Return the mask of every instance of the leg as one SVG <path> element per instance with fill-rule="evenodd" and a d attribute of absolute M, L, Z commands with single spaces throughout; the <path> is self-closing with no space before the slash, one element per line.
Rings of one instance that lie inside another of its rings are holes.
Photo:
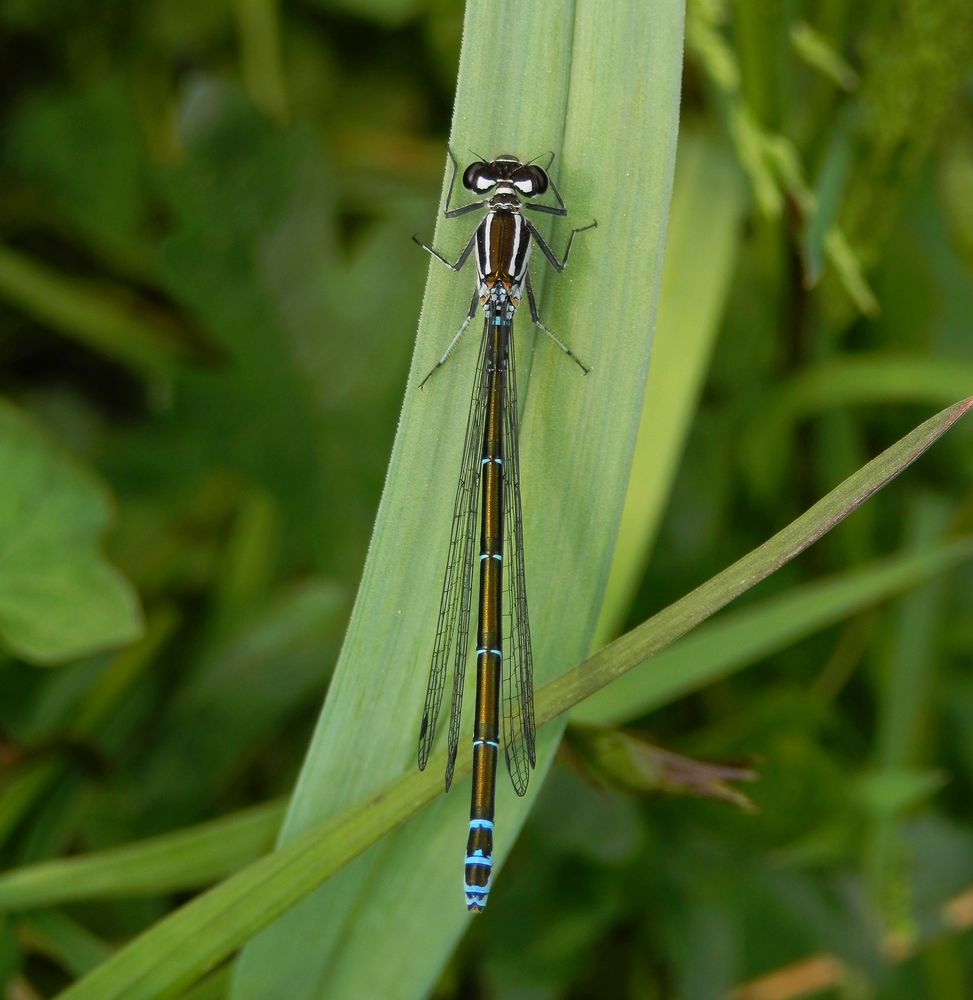
<path fill-rule="evenodd" d="M 558 216 L 567 216 L 567 210 L 563 203 L 559 206 L 552 206 L 546 205 L 525 203 L 521 206 L 526 210 Z M 560 196 L 552 182 L 549 182 L 556 196 L 560 201 Z"/>
<path fill-rule="evenodd" d="M 463 267 L 471 252 L 475 244 L 476 238 L 476 232 L 475 230 L 466 246 L 455 263 L 450 262 L 441 254 L 432 247 L 421 242 L 416 235 L 412 236 L 413 241 L 452 271 L 458 272 Z"/>
<path fill-rule="evenodd" d="M 563 272 L 566 266 L 575 235 L 578 233 L 597 227 L 597 220 L 584 227 L 575 228 L 571 230 L 563 259 L 559 261 L 549 246 L 530 221 L 525 219 L 525 223 L 530 233 L 549 262 L 559 273 Z"/>
<path fill-rule="evenodd" d="M 419 385 L 420 391 L 432 376 L 446 361 L 472 320 L 476 313 L 479 298 L 477 292 L 474 293 L 468 313 L 458 332 L 451 341 L 443 354 L 432 368 L 422 380 Z"/>
<path fill-rule="evenodd" d="M 532 323 L 550 337 L 559 348 L 581 368 L 585 375 L 591 371 L 571 350 L 566 344 L 562 341 L 549 329 L 540 320 L 530 278 L 529 272 L 525 272 L 525 279 L 528 302 Z"/>
<path fill-rule="evenodd" d="M 450 147 L 447 145 L 447 151 L 452 162 L 453 168 L 448 190 L 446 204 L 444 210 L 444 217 L 448 219 L 455 218 L 476 210 L 486 204 L 482 201 L 477 201 L 453 209 L 449 208 L 454 188 L 455 181 L 458 170 L 458 162 Z"/>

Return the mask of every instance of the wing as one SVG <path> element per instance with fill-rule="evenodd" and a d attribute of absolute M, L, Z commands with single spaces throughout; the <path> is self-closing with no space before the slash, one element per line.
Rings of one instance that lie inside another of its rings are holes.
<path fill-rule="evenodd" d="M 506 762 L 513 786 L 518 795 L 524 795 L 527 789 L 530 770 L 536 763 L 532 652 L 526 594 L 519 464 L 519 420 L 513 343 L 510 345 L 503 421 L 505 474 L 504 490 L 505 528 L 504 643 L 502 705 L 502 723 Z"/>
<path fill-rule="evenodd" d="M 455 661 L 449 727 L 449 756 L 445 777 L 446 789 L 451 785 L 459 736 L 470 627 L 470 611 L 473 569 L 476 559 L 476 535 L 483 427 L 487 386 L 484 341 L 481 345 L 479 371 L 474 381 L 461 466 L 454 504 L 448 553 L 435 641 L 420 732 L 418 755 L 419 769 L 425 768 L 434 742 L 450 657 Z"/>

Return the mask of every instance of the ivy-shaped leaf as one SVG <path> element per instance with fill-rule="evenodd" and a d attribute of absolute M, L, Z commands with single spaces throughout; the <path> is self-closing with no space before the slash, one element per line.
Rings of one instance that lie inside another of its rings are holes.
<path fill-rule="evenodd" d="M 0 401 L 0 580 L 0 645 L 11 653 L 36 664 L 51 665 L 129 642 L 142 634 L 142 615 L 133 587 L 103 558 L 98 541 L 108 522 L 111 506 L 103 488 L 69 456 L 59 449 L 10 404 Z"/>

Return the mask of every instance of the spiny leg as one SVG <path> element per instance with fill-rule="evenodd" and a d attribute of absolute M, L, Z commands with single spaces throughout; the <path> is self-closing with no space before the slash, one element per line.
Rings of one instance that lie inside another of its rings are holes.
<path fill-rule="evenodd" d="M 454 209 L 449 209 L 458 168 L 458 163 L 450 147 L 446 146 L 453 165 L 453 170 L 448 189 L 445 209 L 443 214 L 445 218 L 449 219 L 464 215 L 480 208 L 486 203 L 479 201 Z M 475 231 L 455 263 L 450 262 L 437 250 L 419 240 L 417 235 L 413 234 L 412 238 L 414 242 L 437 259 L 451 270 L 458 271 L 463 267 L 475 244 L 476 236 Z"/>
<path fill-rule="evenodd" d="M 566 206 L 554 181 L 549 172 L 555 158 L 555 154 L 552 150 L 549 154 L 550 158 L 544 170 L 548 175 L 548 181 L 551 191 L 557 202 L 556 206 L 529 203 L 522 206 L 528 210 L 562 217 L 568 214 Z"/>
<path fill-rule="evenodd" d="M 529 309 L 533 324 L 541 330 L 570 358 L 580 367 L 585 374 L 590 373 L 590 368 L 585 365 L 563 341 L 559 338 L 540 320 L 532 286 L 529 272 L 525 272 L 525 280 Z"/>
<path fill-rule="evenodd" d="M 470 239 L 458 258 L 455 263 L 451 262 L 431 246 L 424 243 L 418 239 L 417 235 L 413 234 L 412 239 L 420 247 L 442 263 L 446 267 L 455 272 L 460 271 L 465 264 L 474 247 L 476 239 L 476 230 Z"/>
<path fill-rule="evenodd" d="M 422 380 L 419 385 L 420 391 L 432 376 L 447 360 L 469 325 L 476 313 L 479 299 L 478 293 L 474 292 L 468 313 L 459 330 L 450 342 L 445 351 L 433 367 Z"/>
<path fill-rule="evenodd" d="M 530 233 L 551 265 L 560 273 L 564 271 L 568 260 L 575 236 L 579 233 L 598 227 L 596 220 L 586 226 L 572 229 L 570 233 L 563 259 L 559 260 L 547 243 L 530 221 L 525 219 L 524 221 Z"/>

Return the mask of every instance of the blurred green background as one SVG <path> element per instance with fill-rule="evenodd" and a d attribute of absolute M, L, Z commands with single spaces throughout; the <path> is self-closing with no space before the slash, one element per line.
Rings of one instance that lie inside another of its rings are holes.
<path fill-rule="evenodd" d="M 49 996 L 202 888 L 268 848 L 326 691 L 366 552 L 401 402 L 428 263 L 408 237 L 433 230 L 464 14 L 460 0 L 346 0 L 102 3 L 1 0 L 0 22 L 0 864 L 4 870 L 141 840 L 257 806 L 188 876 L 166 879 L 166 853 L 142 883 L 57 906 L 2 904 L 0 969 L 10 996 Z M 735 608 L 739 644 L 719 678 L 668 707 L 633 718 L 607 700 L 588 717 L 624 721 L 671 752 L 732 765 L 712 775 L 631 743 L 636 769 L 588 730 L 574 729 L 490 902 L 443 973 L 436 995 L 714 997 L 754 977 L 786 970 L 771 992 L 738 991 L 737 997 L 849 996 L 963 998 L 973 994 L 969 909 L 957 904 L 973 892 L 973 614 L 971 429 L 961 425 L 915 468 Z M 604 639 L 646 618 L 748 551 L 932 412 L 973 391 L 973 11 L 965 0 L 771 2 L 689 3 L 680 152 L 647 413 L 669 413 L 675 429 L 644 425 L 629 514 L 635 523 L 605 605 Z M 876 575 L 921 553 L 949 551 L 942 565 L 877 588 Z M 727 788 L 749 766 L 760 780 Z"/>

